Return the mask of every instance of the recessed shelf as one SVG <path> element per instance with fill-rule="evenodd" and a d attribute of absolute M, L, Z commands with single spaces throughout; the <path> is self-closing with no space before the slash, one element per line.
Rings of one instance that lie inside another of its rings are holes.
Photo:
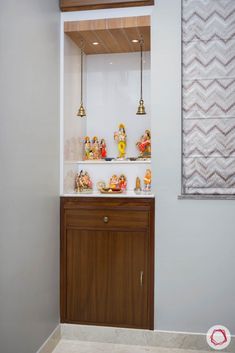
<path fill-rule="evenodd" d="M 102 165 L 119 164 L 151 164 L 151 159 L 147 159 L 149 160 L 138 160 L 134 161 L 124 160 L 114 160 L 110 161 L 100 160 L 95 160 L 77 161 L 65 161 L 65 164 L 71 164 L 96 165 Z"/>
<path fill-rule="evenodd" d="M 101 194 L 101 193 L 97 191 L 93 191 L 92 193 L 69 193 L 63 194 L 60 196 L 65 197 L 100 197 L 105 198 L 103 197 L 111 198 L 109 197 L 122 198 L 152 198 L 156 197 L 152 193 L 150 194 L 142 192 L 141 194 L 137 194 L 133 191 L 131 190 L 127 191 L 127 192 L 119 194 Z"/>
<path fill-rule="evenodd" d="M 151 159 L 139 160 L 129 160 L 138 157 L 139 151 L 136 144 L 147 129 L 151 131 L 150 77 L 151 69 L 150 55 L 151 45 L 150 35 L 151 29 L 151 16 L 144 15 L 114 18 L 69 20 L 64 22 L 64 29 L 62 37 L 63 48 L 62 53 L 62 99 L 64 107 L 62 114 L 61 145 L 61 196 L 83 197 L 146 198 L 154 197 L 154 195 L 144 193 L 136 195 L 134 191 L 137 176 L 141 181 L 141 185 L 144 186 L 144 179 L 147 169 L 151 169 Z M 108 157 L 118 158 L 118 147 L 113 137 L 114 133 L 122 122 L 125 126 L 128 138 L 127 159 L 123 160 L 83 160 L 84 154 L 84 136 L 102 136 L 105 140 L 108 147 Z M 121 194 L 99 194 L 96 186 L 99 181 L 104 181 L 108 184 L 112 175 L 121 176 L 123 173 L 127 180 L 128 192 Z M 84 68 L 86 106 L 89 111 L 88 119 L 80 119 L 75 116 L 80 95 L 81 67 L 80 53 L 81 41 L 86 55 L 86 62 Z M 140 45 L 139 41 L 142 36 L 144 40 L 144 93 L 147 115 L 140 118 L 136 117 L 136 112 L 139 96 L 140 70 Z M 86 171 L 91 179 L 94 189 L 93 194 L 81 194 L 73 192 L 76 175 L 82 171 Z M 104 104 L 108 108 L 103 110 Z M 125 74 L 126 80 L 122 81 Z M 120 101 L 124 104 L 116 103 Z"/>

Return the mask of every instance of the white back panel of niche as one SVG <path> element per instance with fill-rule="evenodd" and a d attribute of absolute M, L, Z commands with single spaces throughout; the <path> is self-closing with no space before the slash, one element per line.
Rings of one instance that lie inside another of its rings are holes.
<path fill-rule="evenodd" d="M 150 129 L 150 56 L 149 52 L 144 52 L 144 71 L 143 75 L 144 89 L 144 97 L 147 114 L 146 116 L 137 116 L 136 113 L 138 105 L 140 90 L 139 53 L 116 54 L 90 55 L 86 57 L 87 65 L 87 88 L 86 92 L 87 96 L 87 135 L 91 137 L 96 136 L 100 138 L 105 138 L 107 145 L 108 155 L 112 157 L 116 157 L 118 153 L 117 144 L 114 140 L 113 135 L 114 131 L 117 131 L 120 123 L 124 124 L 126 128 L 127 138 L 127 156 L 136 156 L 138 152 L 135 144 L 146 129 Z"/>

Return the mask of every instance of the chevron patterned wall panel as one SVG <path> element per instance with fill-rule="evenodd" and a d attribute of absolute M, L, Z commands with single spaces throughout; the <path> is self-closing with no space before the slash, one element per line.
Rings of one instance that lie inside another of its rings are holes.
<path fill-rule="evenodd" d="M 183 77 L 183 189 L 185 194 L 235 194 L 235 0 L 182 0 L 183 7 L 182 16 L 182 29 L 183 51 L 182 67 Z"/>

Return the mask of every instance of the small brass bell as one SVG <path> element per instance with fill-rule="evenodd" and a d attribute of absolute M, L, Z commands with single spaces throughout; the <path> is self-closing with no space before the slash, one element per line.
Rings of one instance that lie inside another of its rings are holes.
<path fill-rule="evenodd" d="M 143 99 L 140 99 L 137 113 L 135 114 L 140 115 L 145 115 L 146 113 Z"/>
<path fill-rule="evenodd" d="M 136 115 L 146 115 L 146 114 L 143 97 L 143 49 L 144 41 L 142 35 L 141 38 L 139 42 L 140 46 L 140 98 L 138 108 Z"/>
<path fill-rule="evenodd" d="M 83 108 L 83 104 L 82 102 L 78 111 L 77 116 L 81 117 L 85 117 L 86 116 L 86 112 L 84 106 Z"/>
<path fill-rule="evenodd" d="M 81 96 L 80 105 L 77 115 L 79 117 L 86 117 L 86 113 L 85 109 L 83 105 L 83 73 L 84 75 L 83 70 L 83 65 L 84 49 L 84 44 L 82 40 L 81 45 Z"/>

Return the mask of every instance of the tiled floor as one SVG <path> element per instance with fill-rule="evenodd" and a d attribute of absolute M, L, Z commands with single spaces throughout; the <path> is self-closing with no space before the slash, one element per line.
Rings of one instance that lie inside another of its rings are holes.
<path fill-rule="evenodd" d="M 187 350 L 175 349 L 156 347 L 148 347 L 129 345 L 124 345 L 105 343 L 101 343 L 87 342 L 67 340 L 62 339 L 56 348 L 52 353 L 209 353 L 205 351 Z"/>

